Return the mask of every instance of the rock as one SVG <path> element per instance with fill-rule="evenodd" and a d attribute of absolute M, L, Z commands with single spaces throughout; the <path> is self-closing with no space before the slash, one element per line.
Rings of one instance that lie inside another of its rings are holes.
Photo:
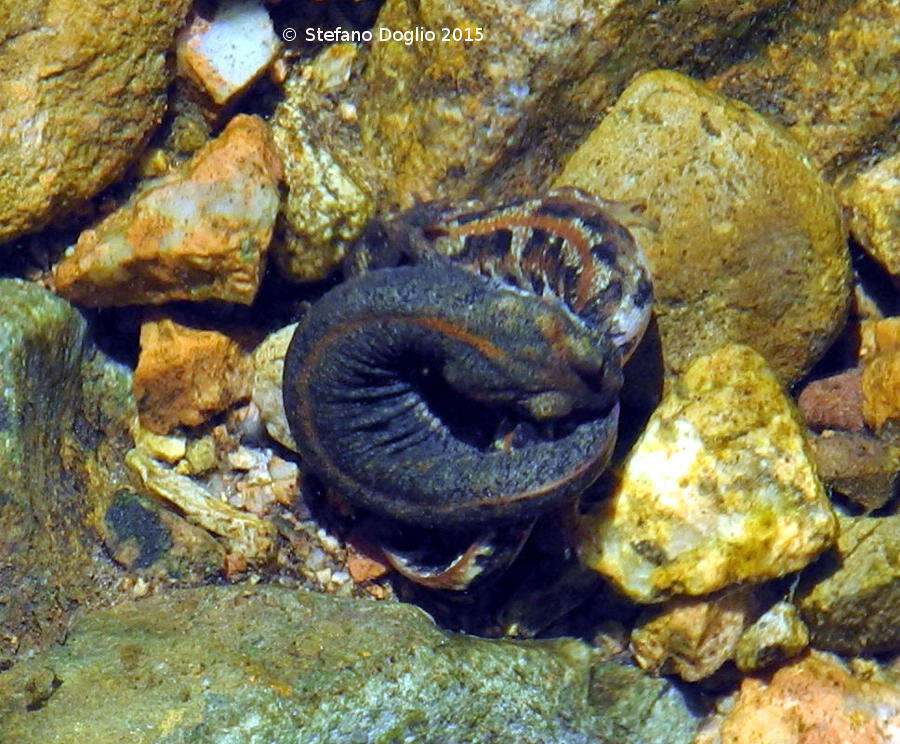
<path fill-rule="evenodd" d="M 882 265 L 893 278 L 895 283 L 900 283 L 900 205 L 900 152 L 887 158 L 859 174 L 837 192 L 839 199 L 850 215 L 849 226 L 852 234 L 868 254 Z"/>
<path fill-rule="evenodd" d="M 159 501 L 123 488 L 114 495 L 104 515 L 104 542 L 112 558 L 124 568 L 139 574 L 139 580 L 165 577 L 165 585 L 171 585 L 173 579 L 180 579 L 190 584 L 216 576 L 221 570 L 225 560 L 225 549 L 206 531 L 189 523 L 173 512 L 162 507 Z"/>
<path fill-rule="evenodd" d="M 296 322 L 269 335 L 253 352 L 253 377 L 252 400 L 259 410 L 269 436 L 290 450 L 297 451 L 297 447 L 292 437 L 284 410 L 282 390 L 282 381 L 284 361 L 287 349 L 297 325 Z"/>
<path fill-rule="evenodd" d="M 285 99 L 277 108 L 272 120 L 273 139 L 284 165 L 284 181 L 289 189 L 282 208 L 285 227 L 284 240 L 273 249 L 274 257 L 283 271 L 297 280 L 306 281 L 324 278 L 339 265 L 348 247 L 360 234 L 375 208 L 375 202 L 366 188 L 353 178 L 346 165 L 347 160 L 359 157 L 355 136 L 350 134 L 335 141 L 323 129 L 324 124 L 341 127 L 341 114 L 352 123 L 356 117 L 355 107 L 346 100 L 338 106 L 331 99 L 339 96 L 346 99 L 346 86 L 358 54 L 357 46 L 349 44 L 335 44 L 328 47 L 296 74 L 288 78 L 284 86 Z M 325 120 L 322 126 L 317 123 L 320 118 Z"/>
<path fill-rule="evenodd" d="M 840 518 L 841 529 L 837 545 L 841 565 L 834 573 L 815 584 L 802 599 L 800 606 L 803 619 L 808 626 L 814 643 L 817 647 L 846 654 L 866 654 L 900 651 L 900 624 L 896 621 L 900 614 L 900 514 L 884 517 Z"/>
<path fill-rule="evenodd" d="M 275 528 L 271 523 L 223 502 L 189 477 L 177 473 L 139 449 L 132 449 L 126 456 L 126 462 L 139 477 L 148 490 L 178 508 L 189 522 L 224 538 L 229 553 L 241 556 L 249 564 L 262 565 L 271 558 L 276 546 Z"/>
<path fill-rule="evenodd" d="M 96 534 L 105 532 L 101 519 L 116 491 L 129 483 L 122 459 L 131 442 L 129 426 L 135 414 L 128 371 L 109 361 L 86 338 L 86 323 L 69 304 L 37 286 L 16 280 L 0 280 L 0 557 L 0 668 L 7 666 L 12 658 L 63 637 L 71 610 L 79 603 L 96 603 L 109 594 L 117 572 L 103 554 Z"/>
<path fill-rule="evenodd" d="M 74 209 L 119 177 L 140 151 L 149 133 L 165 112 L 170 74 L 165 56 L 190 4 L 187 0 L 127 0 L 117 3 L 84 3 L 71 0 L 26 0 L 6 6 L 0 13 L 0 231 L 0 243 L 42 226 L 49 221 Z"/>
<path fill-rule="evenodd" d="M 673 600 L 659 612 L 638 622 L 631 635 L 631 649 L 638 664 L 644 669 L 654 674 L 673 673 L 688 681 L 697 681 L 708 677 L 733 656 L 740 638 L 754 611 L 755 601 L 748 590 L 738 590 L 713 598 Z"/>
<path fill-rule="evenodd" d="M 889 422 L 900 420 L 900 350 L 891 352 L 879 354 L 871 358 L 863 369 L 861 382 L 862 392 L 862 412 L 867 425 L 877 432 Z"/>
<path fill-rule="evenodd" d="M 701 84 L 674 72 L 656 71 L 637 78 L 620 97 L 608 115 L 572 155 L 552 185 L 577 187 L 607 198 L 645 204 L 645 217 L 659 229 L 632 227 L 647 256 L 654 277 L 655 307 L 665 364 L 669 373 L 681 373 L 693 359 L 729 342 L 744 343 L 759 350 L 786 384 L 797 379 L 822 355 L 844 323 L 850 292 L 850 269 L 839 212 L 831 192 L 794 141 L 743 104 L 721 97 Z"/>
<path fill-rule="evenodd" d="M 173 464 L 185 457 L 187 450 L 187 442 L 184 435 L 166 435 L 156 434 L 142 427 L 138 424 L 134 429 L 133 434 L 136 445 L 153 457 L 168 463 Z"/>
<path fill-rule="evenodd" d="M 174 300 L 218 300 L 247 304 L 253 301 L 261 278 L 264 255 L 272 236 L 279 199 L 280 163 L 271 145 L 266 124 L 258 118 L 240 114 L 232 119 L 219 137 L 202 148 L 179 172 L 146 183 L 125 205 L 79 237 L 76 247 L 54 269 L 52 281 L 57 292 L 80 304 L 91 306 L 158 304 Z"/>
<path fill-rule="evenodd" d="M 851 673 L 837 661 L 824 654 L 813 653 L 777 671 L 769 682 L 755 676 L 743 679 L 735 705 L 724 717 L 697 737 L 695 744 L 829 744 L 894 744 L 900 724 L 900 689 L 883 681 Z"/>
<path fill-rule="evenodd" d="M 228 0 L 219 5 L 211 21 L 196 15 L 189 26 L 179 34 L 176 50 L 178 72 L 206 91 L 216 104 L 224 105 L 247 89 L 271 64 L 278 52 L 280 45 L 267 10 L 259 0 Z"/>
<path fill-rule="evenodd" d="M 799 616 L 796 606 L 789 602 L 782 601 L 775 604 L 750 626 L 740 637 L 735 650 L 735 664 L 741 670 L 747 672 L 760 670 L 799 655 L 809 644 L 809 633 Z"/>
<path fill-rule="evenodd" d="M 861 381 L 862 373 L 860 369 L 856 368 L 826 378 L 813 381 L 806 385 L 801 392 L 797 402 L 799 410 L 807 426 L 814 428 L 841 429 L 858 432 L 865 428 L 862 411 L 862 392 Z"/>
<path fill-rule="evenodd" d="M 578 528 L 578 554 L 583 563 L 606 576 L 624 593 L 637 602 L 657 602 L 675 594 L 702 595 L 732 584 L 761 581 L 799 570 L 833 542 L 838 525 L 812 463 L 798 416 L 762 357 L 748 347 L 733 345 L 696 360 L 658 406 L 624 464 L 621 479 L 610 498 L 582 520 Z"/>
<path fill-rule="evenodd" d="M 900 351 L 900 317 L 892 317 L 863 321 L 860 325 L 860 344 L 859 355 L 861 360 L 865 362 L 878 355 L 896 351 Z"/>
<path fill-rule="evenodd" d="M 618 663 L 595 663 L 590 647 L 575 639 L 525 643 L 487 640 L 441 632 L 419 609 L 407 605 L 345 599 L 274 587 L 208 587 L 152 598 L 83 616 L 63 646 L 0 674 L 0 738 L 21 744 L 67 742 L 80 738 L 88 721 L 95 741 L 214 742 L 226 737 L 242 741 L 315 742 L 390 741 L 400 736 L 413 741 L 469 742 L 616 742 L 620 744 L 690 744 L 697 722 L 673 685 Z"/>
<path fill-rule="evenodd" d="M 827 430 L 811 437 L 812 455 L 819 475 L 825 484 L 846 497 L 867 511 L 879 509 L 897 495 L 900 478 L 900 447 L 875 436 L 859 433 Z"/>
<path fill-rule="evenodd" d="M 900 40 L 896 33 L 900 18 L 900 10 L 894 0 L 855 0 L 851 2 L 825 3 L 814 1 L 797 2 L 780 21 L 778 35 L 760 52 L 710 78 L 709 84 L 723 94 L 742 100 L 785 126 L 810 155 L 813 163 L 830 177 L 837 175 L 845 164 L 858 158 L 867 159 L 881 148 L 876 145 L 896 138 L 897 97 L 900 75 L 896 59 L 900 51 Z"/>
<path fill-rule="evenodd" d="M 197 426 L 214 414 L 249 396 L 252 377 L 251 360 L 235 340 L 215 330 L 202 330 L 186 327 L 165 318 L 143 322 L 140 338 L 141 350 L 134 376 L 134 390 L 140 414 L 141 425 L 152 432 L 164 435 L 177 425 Z"/>
<path fill-rule="evenodd" d="M 286 83 L 286 99 L 274 116 L 273 130 L 286 164 L 286 183 L 291 190 L 284 209 L 288 235 L 275 256 L 296 279 L 319 279 L 335 266 L 377 205 L 385 211 L 411 205 L 415 199 L 456 198 L 478 192 L 490 202 L 535 189 L 556 169 L 559 156 L 574 146 L 637 71 L 683 63 L 694 49 L 733 37 L 735 26 L 776 5 L 772 0 L 736 4 L 704 2 L 701 11 L 692 3 L 561 0 L 550 4 L 539 0 L 426 0 L 412 4 L 402 0 L 387 0 L 372 31 L 377 40 L 383 31 L 414 29 L 436 33 L 435 41 L 389 39 L 358 48 L 347 43 L 330 46 L 311 64 L 298 70 Z M 451 38 L 455 28 L 463 38 Z"/>

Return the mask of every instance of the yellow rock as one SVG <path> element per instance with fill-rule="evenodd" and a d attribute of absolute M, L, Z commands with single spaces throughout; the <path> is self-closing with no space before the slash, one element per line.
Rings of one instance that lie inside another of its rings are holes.
<path fill-rule="evenodd" d="M 850 288 L 850 268 L 839 212 L 830 187 L 819 176 L 795 141 L 747 106 L 714 93 L 701 84 L 675 72 L 657 71 L 642 75 L 629 86 L 606 117 L 568 161 L 553 186 L 574 186 L 606 198 L 646 204 L 645 216 L 659 229 L 632 227 L 648 258 L 654 277 L 655 308 L 667 371 L 681 374 L 692 359 L 728 343 L 745 343 L 762 352 L 784 382 L 794 381 L 819 358 L 844 323 Z"/>
<path fill-rule="evenodd" d="M 578 532 L 578 550 L 582 563 L 606 576 L 623 592 L 638 602 L 658 602 L 674 594 L 702 595 L 735 583 L 763 581 L 800 569 L 834 541 L 837 522 L 810 458 L 799 418 L 774 375 L 760 355 L 748 347 L 733 344 L 695 361 L 656 409 L 625 464 L 621 480 L 611 498 L 582 520 Z"/>
<path fill-rule="evenodd" d="M 865 250 L 889 272 L 896 282 L 900 282 L 900 152 L 856 176 L 839 194 L 840 201 L 850 212 L 850 230 Z"/>

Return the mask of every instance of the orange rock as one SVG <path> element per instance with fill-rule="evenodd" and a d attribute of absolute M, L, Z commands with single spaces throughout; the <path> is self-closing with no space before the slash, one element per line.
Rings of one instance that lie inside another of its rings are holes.
<path fill-rule="evenodd" d="M 72 254 L 65 257 L 55 268 L 51 282 L 58 293 L 85 306 L 106 306 L 214 299 L 249 304 L 256 294 L 263 270 L 263 257 L 271 239 L 279 202 L 280 163 L 272 146 L 266 124 L 259 117 L 240 115 L 233 118 L 219 137 L 202 148 L 180 172 L 148 182 L 128 203 L 80 236 Z"/>
<path fill-rule="evenodd" d="M 768 683 L 756 678 L 746 678 L 742 683 L 736 704 L 716 731 L 705 731 L 697 740 L 697 744 L 716 742 L 723 744 L 891 744 L 900 734 L 900 690 L 885 683 L 855 676 L 825 655 L 812 652 L 809 656 L 779 670 Z"/>
<path fill-rule="evenodd" d="M 862 321 L 860 329 L 860 359 L 865 360 L 882 353 L 900 351 L 900 316 L 881 319 Z"/>
<path fill-rule="evenodd" d="M 900 419 L 900 350 L 877 355 L 865 366 L 862 376 L 862 410 L 865 421 L 873 430 L 878 430 L 889 420 Z"/>
<path fill-rule="evenodd" d="M 346 568 L 354 582 L 358 584 L 383 577 L 393 569 L 371 538 L 367 534 L 369 527 L 365 524 L 351 532 L 347 540 L 347 553 Z"/>
<path fill-rule="evenodd" d="M 142 427 L 163 435 L 177 425 L 197 426 L 211 415 L 249 396 L 252 373 L 250 358 L 233 339 L 216 331 L 194 329 L 179 325 L 168 319 L 145 322 L 141 328 L 140 341 L 141 350 L 133 384 Z"/>

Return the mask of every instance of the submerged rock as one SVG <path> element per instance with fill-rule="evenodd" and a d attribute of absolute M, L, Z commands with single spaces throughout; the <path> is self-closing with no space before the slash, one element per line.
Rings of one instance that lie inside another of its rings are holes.
<path fill-rule="evenodd" d="M 799 655 L 809 644 L 809 633 L 799 616 L 796 606 L 788 601 L 781 601 L 772 606 L 745 631 L 739 640 L 735 650 L 735 664 L 741 671 L 756 671 Z"/>
<path fill-rule="evenodd" d="M 813 163 L 832 178 L 848 163 L 860 158 L 869 159 L 896 138 L 898 103 L 896 92 L 900 83 L 900 67 L 896 62 L 900 47 L 897 29 L 900 24 L 900 8 L 894 0 L 859 0 L 832 2 L 802 0 L 785 9 L 777 36 L 758 53 L 738 62 L 710 79 L 709 84 L 723 94 L 742 100 L 786 127 L 810 155 Z"/>
<path fill-rule="evenodd" d="M 827 430 L 811 437 L 812 454 L 819 475 L 825 484 L 867 511 L 880 509 L 897 495 L 900 482 L 900 447 L 882 438 L 861 433 Z"/>
<path fill-rule="evenodd" d="M 0 243 L 43 226 L 47 221 L 73 210 L 121 175 L 137 155 L 166 108 L 170 71 L 165 56 L 190 5 L 189 0 L 125 0 L 113 4 L 62 0 L 28 0 L 5 4 L 0 13 Z"/>
<path fill-rule="evenodd" d="M 631 648 L 636 660 L 641 667 L 653 673 L 673 673 L 688 681 L 697 681 L 708 677 L 733 656 L 743 632 L 755 610 L 755 601 L 748 589 L 723 593 L 720 597 L 674 600 L 653 616 L 640 621 L 631 634 Z"/>
<path fill-rule="evenodd" d="M 290 191 L 285 208 L 286 242 L 278 247 L 278 260 L 296 279 L 319 279 L 337 264 L 348 242 L 357 236 L 377 203 L 382 209 L 410 206 L 414 200 L 462 197 L 475 192 L 492 202 L 518 192 L 533 191 L 554 171 L 559 157 L 579 140 L 637 71 L 679 64 L 696 48 L 732 37 L 736 28 L 777 3 L 767 0 L 741 3 L 571 0 L 425 0 L 416 3 L 386 0 L 372 31 L 378 41 L 365 48 L 342 43 L 328 48 L 286 82 L 286 99 L 274 116 L 273 129 L 286 164 L 286 181 Z M 379 38 L 383 32 L 419 29 L 419 38 Z M 423 40 L 421 32 L 434 32 L 435 40 Z"/>
<path fill-rule="evenodd" d="M 117 571 L 102 553 L 97 534 L 107 532 L 102 520 L 117 490 L 129 486 L 123 457 L 131 442 L 129 427 L 135 413 L 128 372 L 111 362 L 87 340 L 85 320 L 66 302 L 35 285 L 13 280 L 0 280 L 0 557 L 0 669 L 14 657 L 61 638 L 74 605 L 95 601 L 113 587 Z"/>
<path fill-rule="evenodd" d="M 836 571 L 813 586 L 800 601 L 802 616 L 809 628 L 815 646 L 840 653 L 855 654 L 900 651 L 900 514 L 885 517 L 854 518 L 841 517 L 837 547 L 840 563 Z"/>
<path fill-rule="evenodd" d="M 232 119 L 220 136 L 200 150 L 180 172 L 147 182 L 126 204 L 93 228 L 83 232 L 72 252 L 55 267 L 52 282 L 57 292 L 76 302 L 90 306 L 158 304 L 174 300 L 219 300 L 247 304 L 253 301 L 262 275 L 264 256 L 272 237 L 279 201 L 280 164 L 272 146 L 266 124 L 257 117 L 239 115 Z"/>
<path fill-rule="evenodd" d="M 176 51 L 179 73 L 205 90 L 217 105 L 224 105 L 242 93 L 274 60 L 280 45 L 267 11 L 261 0 L 227 0 L 219 4 L 211 20 L 197 16 L 179 36 Z"/>
<path fill-rule="evenodd" d="M 844 372 L 811 382 L 802 389 L 797 401 L 799 410 L 807 426 L 814 428 L 843 429 L 860 433 L 865 427 L 862 409 L 863 404 L 860 369 L 855 368 Z"/>
<path fill-rule="evenodd" d="M 859 744 L 894 744 L 900 729 L 900 688 L 874 675 L 852 672 L 827 655 L 815 652 L 777 671 L 768 682 L 764 678 L 748 677 L 743 680 L 735 705 L 723 718 L 715 721 L 697 737 L 695 744 Z"/>
<path fill-rule="evenodd" d="M 645 251 L 654 276 L 655 313 L 659 326 L 664 361 L 670 374 L 684 371 L 692 359 L 730 342 L 747 344 L 759 350 L 784 382 L 795 381 L 820 357 L 843 325 L 850 292 L 850 266 L 838 209 L 832 193 L 795 142 L 749 107 L 718 95 L 700 83 L 673 72 L 655 71 L 637 78 L 620 97 L 611 111 L 567 162 L 554 187 L 574 186 L 607 198 L 644 204 L 646 217 L 659 228 L 631 227 Z"/>
<path fill-rule="evenodd" d="M 272 333 L 257 346 L 253 353 L 253 363 L 254 367 L 252 393 L 252 399 L 258 408 L 268 434 L 275 440 L 290 450 L 297 451 L 297 446 L 290 432 L 284 409 L 282 386 L 284 359 L 297 324 L 293 323 Z"/>
<path fill-rule="evenodd" d="M 648 678 L 638 670 L 615 663 L 596 663 L 591 648 L 576 640 L 533 642 L 492 641 L 443 633 L 420 611 L 407 605 L 348 600 L 276 587 L 205 587 L 96 612 L 82 618 L 63 646 L 0 674 L 0 738 L 22 744 L 69 742 L 82 736 L 87 722 L 96 741 L 169 742 L 261 741 L 294 742 L 385 742 L 399 740 L 454 742 L 606 742 L 618 744 L 689 744 L 697 726 L 682 697 L 666 681 Z"/>
<path fill-rule="evenodd" d="M 893 278 L 895 284 L 900 284 L 900 153 L 896 153 L 857 175 L 838 192 L 841 203 L 848 209 L 850 217 L 849 223 L 850 231 L 869 255 L 880 263 Z"/>
<path fill-rule="evenodd" d="M 143 322 L 140 335 L 140 354 L 134 376 L 134 389 L 142 426 L 158 434 L 165 434 L 178 425 L 196 426 L 250 394 L 252 378 L 252 360 L 237 341 L 217 331 L 192 328 L 164 319 Z"/>
<path fill-rule="evenodd" d="M 696 360 L 657 408 L 624 465 L 621 480 L 610 498 L 580 523 L 578 552 L 583 563 L 609 578 L 622 591 L 638 602 L 656 602 L 674 594 L 702 595 L 736 583 L 767 580 L 801 569 L 833 542 L 838 524 L 810 459 L 801 422 L 778 381 L 761 356 L 748 347 L 733 345 Z"/>

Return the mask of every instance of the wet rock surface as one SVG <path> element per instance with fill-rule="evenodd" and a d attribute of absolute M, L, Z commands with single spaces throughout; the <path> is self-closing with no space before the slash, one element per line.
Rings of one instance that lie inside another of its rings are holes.
<path fill-rule="evenodd" d="M 56 266 L 51 280 L 57 293 L 86 306 L 158 304 L 174 300 L 220 300 L 248 304 L 254 299 L 261 278 L 264 256 L 272 237 L 279 198 L 280 165 L 271 144 L 266 124 L 259 117 L 236 116 L 218 138 L 208 144 L 179 172 L 145 184 L 126 205 L 80 236 L 74 250 Z"/>
<path fill-rule="evenodd" d="M 611 580 L 622 591 L 638 602 L 656 602 L 674 594 L 702 595 L 739 582 L 767 580 L 802 568 L 834 541 L 837 523 L 810 459 L 800 422 L 776 377 L 759 354 L 746 347 L 733 345 L 695 361 L 657 408 L 624 465 L 621 478 L 612 496 L 579 524 L 578 551 L 582 561 Z"/>
<path fill-rule="evenodd" d="M 0 558 L 0 666 L 7 666 L 14 657 L 62 638 L 68 617 L 75 606 L 90 603 L 111 592 L 118 577 L 115 569 L 104 557 L 95 531 L 105 532 L 100 522 L 117 489 L 129 486 L 122 459 L 130 443 L 129 424 L 135 412 L 130 393 L 130 375 L 98 352 L 87 338 L 85 321 L 69 304 L 32 284 L 13 280 L 0 280 Z"/>
<path fill-rule="evenodd" d="M 412 4 L 390 0 L 381 9 L 373 31 L 417 29 L 436 33 L 435 42 L 391 40 L 358 49 L 348 44 L 332 46 L 286 82 L 286 100 L 274 117 L 275 136 L 286 163 L 286 181 L 290 191 L 284 210 L 288 238 L 277 254 L 281 265 L 298 278 L 320 278 L 337 264 L 348 242 L 358 235 L 369 214 L 431 198 L 463 197 L 476 190 L 493 199 L 538 188 L 553 172 L 562 154 L 578 142 L 636 72 L 678 62 L 693 49 L 729 37 L 737 24 L 775 5 L 767 1 L 740 4 L 694 3 L 616 2 L 527 2 L 468 0 Z M 475 29 L 481 29 L 483 38 L 474 42 Z M 460 29 L 461 39 L 452 38 L 452 29 Z M 450 29 L 451 37 L 443 40 L 443 29 Z"/>
<path fill-rule="evenodd" d="M 198 426 L 215 414 L 225 410 L 241 399 L 249 397 L 253 362 L 237 341 L 216 330 L 191 328 L 164 318 L 159 320 L 149 320 L 142 324 L 140 338 L 141 350 L 134 376 L 134 390 L 142 426 L 158 434 L 166 434 L 176 425 Z"/>
<path fill-rule="evenodd" d="M 838 560 L 836 570 L 813 586 L 800 601 L 801 614 L 809 628 L 814 644 L 820 648 L 848 654 L 888 652 L 900 650 L 900 559 L 900 514 L 886 517 L 855 518 L 841 517 L 837 547 Z"/>
<path fill-rule="evenodd" d="M 28 0 L 9 5 L 0 12 L 0 197 L 0 243 L 40 227 L 53 218 L 73 210 L 123 173 L 164 113 L 167 104 L 166 89 L 172 75 L 165 56 L 189 7 L 188 0 L 130 0 L 120 3 L 84 3 L 67 0 Z"/>
<path fill-rule="evenodd" d="M 900 283 L 900 205 L 900 153 L 885 159 L 856 176 L 839 191 L 839 200 L 850 212 L 850 230 L 869 255 L 881 264 L 893 278 L 895 283 Z"/>
<path fill-rule="evenodd" d="M 668 604 L 660 611 L 638 623 L 631 635 L 631 648 L 639 665 L 650 672 L 675 674 L 687 681 L 697 681 L 708 677 L 733 656 L 744 631 L 755 610 L 755 602 L 751 593 L 745 590 L 724 593 L 716 598 L 676 600 Z"/>
<path fill-rule="evenodd" d="M 388 741 L 400 735 L 420 741 L 469 742 L 594 742 L 687 744 L 694 736 L 696 721 L 673 686 L 615 662 L 598 663 L 588 645 L 570 639 L 528 644 L 445 635 L 417 608 L 349 600 L 276 588 L 206 587 L 99 611 L 81 619 L 64 646 L 0 674 L 0 735 L 11 741 L 65 742 L 80 734 L 85 720 L 90 720 L 92 740 L 221 742 L 223 736 L 292 742 Z"/>
<path fill-rule="evenodd" d="M 769 681 L 751 677 L 743 681 L 733 709 L 697 737 L 695 744 L 831 744 L 838 742 L 850 744 L 888 744 L 895 740 L 900 721 L 900 694 L 895 679 L 878 673 L 877 667 L 862 665 L 855 671 L 849 670 L 836 660 L 824 654 L 813 653 L 777 671 Z"/>
<path fill-rule="evenodd" d="M 657 71 L 640 77 L 629 86 L 603 121 L 569 158 L 553 186 L 575 186 L 610 198 L 643 204 L 650 226 L 632 228 L 645 250 L 654 277 L 655 309 L 667 371 L 682 373 L 692 359 L 730 342 L 747 344 L 759 350 L 785 382 L 794 381 L 820 357 L 843 324 L 849 296 L 850 267 L 837 207 L 832 193 L 792 139 L 744 104 L 717 95 L 701 84 L 673 72 Z"/>

